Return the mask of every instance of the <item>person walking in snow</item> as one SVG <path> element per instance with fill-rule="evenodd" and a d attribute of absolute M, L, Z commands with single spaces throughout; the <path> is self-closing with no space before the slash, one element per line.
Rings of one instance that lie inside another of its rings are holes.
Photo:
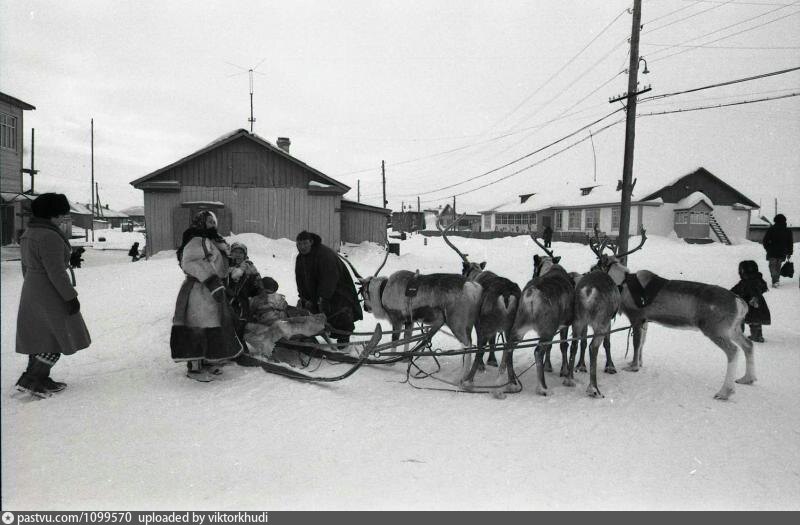
<path fill-rule="evenodd" d="M 545 245 L 547 248 L 551 247 L 551 243 L 552 239 L 553 231 L 549 224 L 544 228 L 543 233 L 543 238 Z"/>
<path fill-rule="evenodd" d="M 296 238 L 298 253 L 295 265 L 296 284 L 299 297 L 298 307 L 306 309 L 313 313 L 324 313 L 329 324 L 340 333 L 335 334 L 338 342 L 343 343 L 349 342 L 349 333 L 355 329 L 354 321 L 364 319 L 353 280 L 345 265 L 332 249 L 322 244 L 320 236 L 314 233 L 303 231 Z"/>
<path fill-rule="evenodd" d="M 791 230 L 788 229 L 786 217 L 782 214 L 777 214 L 774 218 L 773 223 L 767 230 L 763 239 L 762 243 L 766 251 L 766 257 L 769 262 L 769 268 L 773 287 L 778 287 L 779 284 L 781 265 L 785 259 L 790 259 L 793 252 L 793 236 Z"/>
<path fill-rule="evenodd" d="M 139 242 L 134 242 L 129 251 L 128 254 L 132 259 L 132 263 L 138 261 L 141 257 L 139 251 Z"/>
<path fill-rule="evenodd" d="M 21 264 L 24 279 L 17 318 L 16 352 L 28 356 L 28 365 L 16 384 L 17 389 L 44 398 L 64 389 L 67 385 L 49 378 L 51 369 L 63 354 L 70 355 L 90 346 L 91 338 L 81 313 L 74 278 L 67 275 L 72 248 L 66 236 L 59 226 L 65 216 L 69 216 L 70 206 L 65 194 L 46 193 L 38 196 L 31 205 L 33 216 L 20 239 Z"/>
<path fill-rule="evenodd" d="M 187 376 L 198 381 L 208 382 L 221 373 L 218 363 L 236 358 L 244 349 L 235 331 L 235 318 L 226 299 L 224 280 L 228 273 L 229 246 L 217 233 L 217 218 L 211 211 L 205 210 L 196 214 L 190 228 L 186 230 L 179 256 L 180 265 L 186 276 L 178 294 L 170 339 L 171 354 L 174 361 L 187 363 Z"/>
<path fill-rule="evenodd" d="M 738 269 L 740 280 L 731 290 L 748 303 L 748 311 L 743 322 L 750 325 L 750 334 L 749 339 L 755 342 L 764 342 L 762 329 L 762 325 L 771 325 L 771 318 L 770 311 L 763 296 L 768 290 L 767 285 L 758 269 L 757 263 L 752 260 L 740 261 Z"/>

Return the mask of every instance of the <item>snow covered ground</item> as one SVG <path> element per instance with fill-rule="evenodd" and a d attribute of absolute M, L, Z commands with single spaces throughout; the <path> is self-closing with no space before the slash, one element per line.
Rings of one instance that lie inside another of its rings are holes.
<path fill-rule="evenodd" d="M 70 386 L 47 401 L 10 395 L 26 359 L 14 353 L 16 315 L 22 278 L 18 261 L 2 262 L 2 397 L 2 499 L 4 509 L 343 509 L 467 510 L 478 509 L 800 509 L 800 294 L 796 277 L 766 295 L 774 322 L 763 330 L 767 342 L 756 346 L 757 384 L 739 386 L 729 402 L 712 400 L 725 375 L 724 353 L 699 333 L 651 326 L 644 352 L 644 367 L 639 373 L 598 374 L 603 399 L 585 397 L 586 374 L 579 374 L 577 388 L 561 386 L 557 373 L 547 376 L 552 392 L 547 398 L 534 394 L 535 369 L 522 375 L 523 391 L 502 401 L 487 395 L 416 389 L 404 383 L 406 366 L 364 367 L 344 382 L 308 385 L 253 369 L 227 365 L 221 380 L 204 385 L 185 378 L 184 367 L 171 362 L 168 342 L 174 303 L 183 276 L 171 251 L 135 263 L 98 249 L 87 251 L 85 267 L 76 272 L 82 309 L 94 341 L 91 348 L 60 360 L 52 375 Z M 648 268 L 665 277 L 698 280 L 732 287 L 740 259 L 754 259 L 767 276 L 762 247 L 752 242 L 736 246 L 686 244 L 676 239 L 653 237 L 628 262 L 632 269 Z M 524 285 L 531 273 L 531 256 L 538 250 L 528 237 L 485 240 L 453 239 L 472 260 L 488 260 L 488 268 Z M 294 242 L 244 234 L 232 238 L 246 243 L 260 272 L 275 278 L 290 302 L 297 300 L 293 274 Z M 459 271 L 459 258 L 438 239 L 414 236 L 401 243 L 401 256 L 390 256 L 386 270 Z M 593 259 L 586 246 L 553 243 L 567 270 L 586 271 Z M 344 248 L 361 273 L 373 272 L 383 256 L 378 246 L 365 244 Z M 625 363 L 626 331 L 613 336 L 613 356 L 618 365 Z M 443 358 L 442 378 L 457 379 L 461 359 Z M 532 350 L 524 350 L 514 358 L 519 372 L 531 366 Z M 475 379 L 477 384 L 497 381 L 494 369 Z M 370 331 L 376 322 L 368 313 L 357 328 Z M 135 239 L 115 237 L 113 242 L 127 249 Z M 453 348 L 455 341 L 442 335 L 436 345 Z M 416 386 L 447 386 L 427 379 Z"/>

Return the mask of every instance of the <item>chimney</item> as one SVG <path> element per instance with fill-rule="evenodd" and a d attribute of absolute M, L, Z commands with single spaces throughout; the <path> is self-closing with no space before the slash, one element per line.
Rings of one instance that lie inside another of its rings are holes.
<path fill-rule="evenodd" d="M 277 140 L 277 146 L 288 154 L 289 154 L 291 141 L 288 137 L 278 137 Z"/>

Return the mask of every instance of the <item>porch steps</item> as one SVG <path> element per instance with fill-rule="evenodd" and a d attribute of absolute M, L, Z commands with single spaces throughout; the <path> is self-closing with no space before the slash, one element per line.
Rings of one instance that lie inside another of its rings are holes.
<path fill-rule="evenodd" d="M 713 213 L 709 213 L 709 225 L 711 229 L 717 237 L 723 244 L 730 245 L 732 244 L 730 240 L 722 228 L 717 221 Z"/>

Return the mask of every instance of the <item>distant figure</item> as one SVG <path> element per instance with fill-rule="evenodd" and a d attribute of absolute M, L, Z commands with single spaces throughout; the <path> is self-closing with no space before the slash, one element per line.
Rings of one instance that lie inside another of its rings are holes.
<path fill-rule="evenodd" d="M 64 389 L 68 385 L 50 378 L 50 371 L 63 354 L 71 355 L 90 346 L 91 339 L 80 310 L 80 304 L 74 282 L 67 273 L 67 267 L 71 258 L 72 250 L 68 239 L 59 226 L 65 217 L 69 217 L 70 207 L 65 194 L 44 193 L 34 199 L 31 206 L 33 215 L 20 239 L 20 246 L 23 280 L 16 327 L 16 353 L 27 355 L 28 361 L 27 367 L 15 385 L 17 389 L 44 398 Z"/>
<path fill-rule="evenodd" d="M 543 233 L 543 238 L 545 242 L 545 247 L 549 248 L 551 245 L 553 231 L 549 224 L 544 228 Z"/>
<path fill-rule="evenodd" d="M 132 263 L 138 261 L 141 257 L 139 253 L 139 242 L 134 242 L 128 253 L 128 257 L 129 255 L 132 259 Z"/>
<path fill-rule="evenodd" d="M 757 263 L 752 260 L 740 261 L 738 272 L 741 279 L 731 290 L 748 303 L 748 312 L 743 321 L 751 326 L 749 339 L 755 342 L 764 342 L 762 330 L 762 325 L 771 325 L 771 318 L 770 311 L 763 296 L 768 290 L 767 285 L 758 269 Z"/>
<path fill-rule="evenodd" d="M 72 249 L 71 254 L 69 260 L 69 264 L 70 268 L 81 268 L 81 263 L 83 260 L 82 255 L 85 251 L 85 248 L 81 247 L 77 247 Z"/>
<path fill-rule="evenodd" d="M 312 313 L 324 313 L 329 324 L 340 333 L 335 334 L 337 341 L 341 343 L 349 342 L 349 333 L 355 329 L 354 321 L 364 319 L 354 283 L 346 266 L 332 249 L 322 244 L 321 239 L 317 234 L 303 231 L 296 238 L 298 253 L 295 266 L 296 281 L 299 298 L 298 308 L 308 309 Z"/>
<path fill-rule="evenodd" d="M 769 262 L 769 268 L 773 287 L 778 288 L 779 284 L 781 265 L 785 259 L 790 259 L 793 252 L 793 236 L 791 231 L 787 227 L 787 222 L 786 217 L 782 214 L 777 214 L 774 218 L 773 224 L 768 228 L 763 239 L 762 243 L 766 251 L 766 258 Z"/>

